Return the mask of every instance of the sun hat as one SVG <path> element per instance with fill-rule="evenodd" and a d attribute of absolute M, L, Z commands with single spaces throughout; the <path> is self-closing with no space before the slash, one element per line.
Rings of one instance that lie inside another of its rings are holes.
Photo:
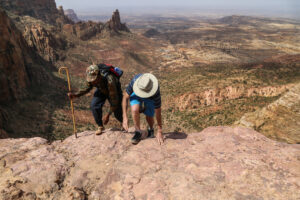
<path fill-rule="evenodd" d="M 90 65 L 86 70 L 86 79 L 88 82 L 92 82 L 95 81 L 99 73 L 99 67 L 96 65 Z"/>
<path fill-rule="evenodd" d="M 148 73 L 146 73 L 142 75 L 134 82 L 133 89 L 134 93 L 138 96 L 142 98 L 148 98 L 152 96 L 157 92 L 158 88 L 158 81 L 156 77 L 152 74 Z"/>

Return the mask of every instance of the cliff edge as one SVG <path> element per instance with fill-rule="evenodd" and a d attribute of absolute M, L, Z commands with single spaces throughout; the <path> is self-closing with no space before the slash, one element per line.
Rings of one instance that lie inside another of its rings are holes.
<path fill-rule="evenodd" d="M 254 130 L 238 127 L 234 128 L 226 127 L 210 127 L 199 133 L 186 134 L 182 133 L 165 133 L 166 140 L 163 146 L 158 145 L 155 138 L 142 140 L 138 145 L 130 145 L 131 134 L 109 130 L 100 136 L 95 136 L 93 132 L 87 131 L 79 134 L 78 140 L 72 136 L 63 141 L 57 141 L 49 145 L 46 140 L 41 138 L 21 139 L 6 139 L 0 140 L 0 199 L 155 199 L 284 199 L 296 199 L 300 196 L 299 183 L 300 145 L 280 143 L 269 139 Z"/>

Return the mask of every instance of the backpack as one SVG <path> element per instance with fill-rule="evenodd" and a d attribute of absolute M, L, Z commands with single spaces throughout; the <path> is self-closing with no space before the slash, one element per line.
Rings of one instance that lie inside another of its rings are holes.
<path fill-rule="evenodd" d="M 99 71 L 103 74 L 105 78 L 106 78 L 106 77 L 109 73 L 114 74 L 119 80 L 120 78 L 123 74 L 123 70 L 118 67 L 115 67 L 110 64 L 106 64 L 102 63 L 103 64 L 98 64 Z"/>

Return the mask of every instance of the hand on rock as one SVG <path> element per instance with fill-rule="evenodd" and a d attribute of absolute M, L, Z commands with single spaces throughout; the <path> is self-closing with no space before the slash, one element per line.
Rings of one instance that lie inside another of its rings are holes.
<path fill-rule="evenodd" d="M 162 145 L 164 143 L 164 139 L 162 135 L 162 130 L 158 130 L 156 137 L 159 144 L 160 145 Z"/>
<path fill-rule="evenodd" d="M 128 127 L 128 119 L 127 118 L 123 118 L 123 121 L 122 126 L 127 133 L 128 131 L 129 128 Z"/>

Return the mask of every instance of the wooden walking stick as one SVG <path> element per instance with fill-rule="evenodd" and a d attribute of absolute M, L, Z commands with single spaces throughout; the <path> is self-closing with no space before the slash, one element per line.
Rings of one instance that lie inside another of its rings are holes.
<path fill-rule="evenodd" d="M 62 75 L 62 70 L 65 70 L 66 72 L 68 83 L 68 88 L 70 93 L 71 91 L 71 87 L 70 82 L 69 71 L 67 67 L 60 67 L 59 70 L 59 74 Z M 73 103 L 72 99 L 70 99 L 71 109 L 72 111 L 73 125 L 75 137 L 77 138 L 76 127 L 75 121 L 74 110 Z"/>

